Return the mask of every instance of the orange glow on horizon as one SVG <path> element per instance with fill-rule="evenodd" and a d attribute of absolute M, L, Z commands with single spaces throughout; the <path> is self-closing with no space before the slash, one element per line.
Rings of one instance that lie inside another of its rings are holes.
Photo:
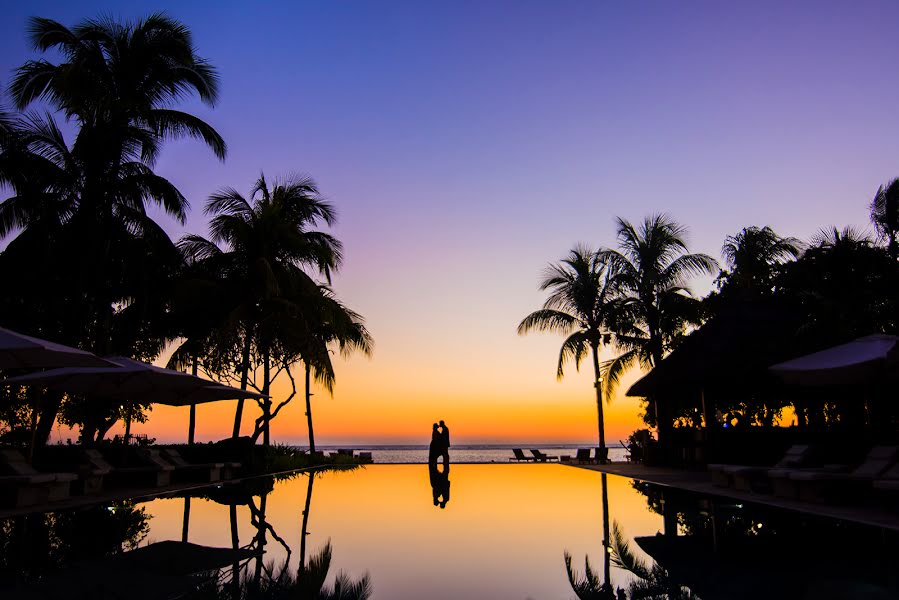
<path fill-rule="evenodd" d="M 333 398 L 317 387 L 313 389 L 312 408 L 317 444 L 425 444 L 429 442 L 431 423 L 443 418 L 451 428 L 453 444 L 525 443 L 595 443 L 598 437 L 595 397 L 591 379 L 586 373 L 572 370 L 561 382 L 556 382 L 550 367 L 530 377 L 511 377 L 501 372 L 492 375 L 488 370 L 437 387 L 428 381 L 440 379 L 436 374 L 421 372 L 406 377 L 401 385 L 394 385 L 390 368 L 381 368 L 376 358 L 371 361 L 357 357 L 338 364 L 338 384 Z M 640 399 L 624 397 L 624 392 L 640 374 L 635 371 L 622 382 L 615 397 L 604 405 L 606 443 L 616 445 L 642 424 Z M 134 424 L 131 431 L 146 433 L 162 442 L 185 442 L 187 434 L 189 408 L 155 405 L 147 424 Z M 197 441 L 211 441 L 231 436 L 236 401 L 203 404 L 197 407 Z M 273 422 L 273 441 L 306 445 L 308 440 L 303 393 L 302 388 Z M 242 434 L 250 434 L 253 420 L 261 413 L 254 401 L 246 401 L 242 423 Z M 276 405 L 289 394 L 289 382 L 283 377 L 272 388 Z M 297 377 L 298 387 L 303 377 Z"/>

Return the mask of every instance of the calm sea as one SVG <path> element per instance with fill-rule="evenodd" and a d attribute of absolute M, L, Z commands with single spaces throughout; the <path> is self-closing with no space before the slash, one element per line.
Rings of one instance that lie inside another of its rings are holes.
<path fill-rule="evenodd" d="M 528 445 L 455 445 L 450 448 L 450 460 L 454 463 L 508 463 L 513 454 L 512 448 L 523 448 L 526 456 L 531 456 L 529 448 L 536 448 L 551 456 L 574 456 L 578 448 L 586 448 L 590 445 L 563 445 L 542 446 Z M 334 452 L 339 448 L 353 448 L 356 452 L 363 451 L 371 452 L 375 463 L 388 464 L 426 464 L 428 459 L 428 447 L 424 445 L 374 445 L 370 446 L 321 446 L 320 449 L 326 452 Z M 625 461 L 626 450 L 619 446 L 609 446 L 609 456 L 612 461 Z"/>

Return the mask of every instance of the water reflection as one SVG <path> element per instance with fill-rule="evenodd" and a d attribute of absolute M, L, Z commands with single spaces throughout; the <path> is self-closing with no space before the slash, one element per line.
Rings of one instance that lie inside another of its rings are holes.
<path fill-rule="evenodd" d="M 866 585 L 871 598 L 896 597 L 898 568 L 896 534 L 676 492 L 586 470 L 554 465 L 453 465 L 452 510 L 439 510 L 432 504 L 436 486 L 424 486 L 423 465 L 367 467 L 350 473 L 324 472 L 297 474 L 290 478 L 264 478 L 197 490 L 185 495 L 69 513 L 0 519 L 0 598 L 18 597 L 7 590 L 11 580 L 48 582 L 92 560 L 94 574 L 121 598 L 151 598 L 151 592 L 180 593 L 179 597 L 224 599 L 368 597 L 394 600 L 476 598 L 555 600 L 574 597 L 595 599 L 666 598 L 819 598 L 838 590 L 852 590 L 842 597 L 861 596 L 858 586 Z M 186 558 L 148 564 L 146 549 Z M 44 597 L 105 597 L 94 588 L 92 596 L 72 584 L 67 593 Z M 564 549 L 570 550 L 569 579 L 561 560 Z M 438 493 L 438 506 L 450 496 Z"/>
<path fill-rule="evenodd" d="M 744 504 L 724 497 L 708 497 L 634 481 L 633 487 L 645 497 L 649 509 L 663 516 L 664 532 L 651 536 L 636 537 L 633 541 L 656 561 L 647 578 L 660 589 L 680 590 L 681 598 L 689 590 L 707 600 L 719 598 L 746 599 L 762 597 L 775 599 L 812 598 L 899 598 L 899 556 L 896 532 L 764 506 Z M 670 591 L 667 597 L 679 597 Z"/>
<path fill-rule="evenodd" d="M 442 472 L 435 461 L 429 464 L 429 479 L 432 492 L 433 505 L 443 509 L 445 508 L 450 499 L 449 463 L 445 461 Z"/>
<path fill-rule="evenodd" d="M 116 502 L 105 506 L 98 506 L 79 511 L 28 515 L 0 520 L 0 580 L 7 583 L 14 582 L 25 585 L 38 579 L 43 573 L 70 565 L 78 561 L 103 558 L 136 548 L 147 536 L 149 529 L 148 517 L 144 508 L 136 506 L 130 502 Z"/>
<path fill-rule="evenodd" d="M 371 596 L 372 586 L 369 574 L 354 580 L 342 570 L 338 572 L 332 585 L 325 585 L 331 568 L 333 548 L 330 540 L 307 560 L 306 540 L 309 533 L 310 511 L 315 481 L 319 471 L 283 475 L 276 478 L 260 478 L 222 492 L 217 489 L 206 497 L 213 501 L 228 504 L 232 544 L 232 550 L 244 550 L 253 555 L 251 559 L 243 561 L 236 558 L 228 573 L 220 572 L 200 586 L 197 592 L 187 596 L 198 600 L 207 598 L 237 600 L 277 599 L 312 600 L 366 600 Z M 308 480 L 301 522 L 299 560 L 295 570 L 291 565 L 292 548 L 267 518 L 268 498 L 277 481 L 285 481 L 304 476 Z M 244 504 L 250 513 L 250 523 L 255 532 L 248 544 L 240 547 L 236 508 Z M 269 536 L 280 546 L 285 557 L 279 567 L 265 557 Z M 190 498 L 184 498 L 183 541 L 188 541 L 190 506 Z"/>

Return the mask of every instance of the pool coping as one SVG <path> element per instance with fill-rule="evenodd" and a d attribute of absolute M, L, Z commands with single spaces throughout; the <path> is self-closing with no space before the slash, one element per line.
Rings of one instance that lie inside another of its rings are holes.
<path fill-rule="evenodd" d="M 839 505 L 817 504 L 715 486 L 710 475 L 704 471 L 685 471 L 669 468 L 653 467 L 632 463 L 612 463 L 604 465 L 578 464 L 568 464 L 567 466 L 631 478 L 637 480 L 705 495 L 725 498 L 828 518 L 848 521 L 878 528 L 899 531 L 899 514 L 874 504 L 858 505 Z"/>

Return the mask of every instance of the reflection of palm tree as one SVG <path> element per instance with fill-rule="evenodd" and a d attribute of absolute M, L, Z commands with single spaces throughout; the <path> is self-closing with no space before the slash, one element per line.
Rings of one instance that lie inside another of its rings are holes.
<path fill-rule="evenodd" d="M 305 473 L 309 477 L 302 519 L 301 534 L 300 560 L 296 571 L 292 572 L 289 567 L 290 550 L 283 541 L 274 534 L 274 530 L 264 521 L 265 495 L 260 498 L 260 507 L 256 512 L 259 518 L 253 520 L 259 531 L 254 541 L 260 549 L 264 542 L 265 530 L 270 531 L 287 549 L 288 555 L 281 569 L 275 574 L 269 566 L 263 569 L 261 551 L 257 557 L 256 569 L 253 576 L 248 576 L 238 588 L 232 599 L 255 600 L 259 599 L 324 600 L 367 600 L 372 594 L 371 580 L 367 573 L 357 580 L 353 580 L 343 571 L 338 572 L 332 587 L 325 586 L 332 562 L 332 547 L 330 541 L 307 561 L 306 556 L 306 544 L 311 502 L 316 471 Z M 251 502 L 251 512 L 256 508 Z"/>
<path fill-rule="evenodd" d="M 560 380 L 564 374 L 564 363 L 573 359 L 576 369 L 588 354 L 592 355 L 597 406 L 599 447 L 605 450 L 604 422 L 600 366 L 598 356 L 600 348 L 611 340 L 607 331 L 613 311 L 615 289 L 612 283 L 614 274 L 595 252 L 585 246 L 576 246 L 561 263 L 548 266 L 539 288 L 551 291 L 542 309 L 533 312 L 523 319 L 518 328 L 518 334 L 525 334 L 533 330 L 558 332 L 568 336 L 563 343 L 558 360 L 557 376 Z"/>
<path fill-rule="evenodd" d="M 617 522 L 613 526 L 612 559 L 616 567 L 624 569 L 635 575 L 637 579 L 629 584 L 628 591 L 630 598 L 654 598 L 670 600 L 696 600 L 696 596 L 688 589 L 676 583 L 671 577 L 668 571 L 655 562 L 649 567 L 634 555 Z"/>
<path fill-rule="evenodd" d="M 585 573 L 583 578 L 571 566 L 571 555 L 565 550 L 564 557 L 565 565 L 570 585 L 580 600 L 614 600 L 615 596 L 610 575 L 610 559 L 611 547 L 609 543 L 609 525 L 610 521 L 608 496 L 607 475 L 602 472 L 601 477 L 602 507 L 603 513 L 603 580 L 599 579 L 598 575 L 593 571 L 589 561 L 589 557 L 585 557 Z"/>

